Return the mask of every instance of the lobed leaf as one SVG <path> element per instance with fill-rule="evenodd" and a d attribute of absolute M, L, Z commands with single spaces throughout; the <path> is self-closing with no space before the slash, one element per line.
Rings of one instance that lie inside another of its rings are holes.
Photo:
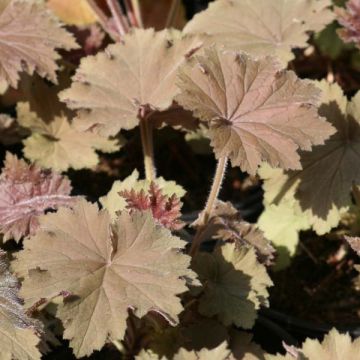
<path fill-rule="evenodd" d="M 132 174 L 122 181 L 115 181 L 113 184 L 111 189 L 107 195 L 99 199 L 103 207 L 108 210 L 112 219 L 116 219 L 116 214 L 126 209 L 127 205 L 127 200 L 120 194 L 123 192 L 127 192 L 133 190 L 136 192 L 140 192 L 142 190 L 148 193 L 150 186 L 151 182 L 147 180 L 139 180 L 139 172 L 135 169 Z M 155 184 L 161 189 L 163 195 L 170 197 L 175 194 L 177 198 L 182 198 L 185 194 L 185 190 L 179 185 L 178 185 L 173 181 L 168 181 L 161 177 L 160 177 L 155 180 Z"/>
<path fill-rule="evenodd" d="M 38 330 L 38 325 L 35 320 L 31 319 L 26 315 L 21 301 L 18 296 L 19 283 L 15 277 L 9 272 L 6 253 L 0 250 L 0 349 L 0 360 L 38 360 L 42 357 L 38 348 L 40 340 L 36 333 Z"/>
<path fill-rule="evenodd" d="M 319 113 L 326 118 L 338 131 L 322 146 L 315 147 L 312 152 L 301 152 L 301 161 L 303 170 L 286 172 L 281 181 L 272 181 L 275 185 L 272 190 L 273 202 L 279 204 L 286 198 L 294 198 L 298 205 L 308 218 L 313 229 L 319 234 L 325 234 L 333 227 L 337 226 L 343 213 L 348 210 L 352 203 L 351 196 L 352 185 L 360 183 L 360 170 L 356 164 L 360 164 L 359 154 L 360 150 L 360 92 L 355 95 L 352 100 L 348 101 L 337 84 L 332 84 L 322 81 L 316 85 L 323 90 L 322 103 L 319 109 Z"/>
<path fill-rule="evenodd" d="M 172 105 L 174 97 L 178 91 L 175 83 L 175 79 L 178 67 L 203 45 L 203 37 L 193 36 L 181 37 L 180 33 L 174 30 L 164 30 L 158 33 L 151 29 L 136 29 L 132 32 L 124 36 L 121 43 L 111 45 L 104 51 L 95 56 L 84 58 L 73 79 L 74 81 L 70 89 L 66 90 L 60 94 L 61 100 L 67 103 L 70 108 L 81 110 L 78 114 L 79 120 L 90 125 L 98 125 L 103 135 L 115 135 L 122 129 L 131 129 L 138 125 L 140 112 L 145 112 L 148 116 L 158 111 L 166 110 Z"/>
<path fill-rule="evenodd" d="M 268 294 L 267 287 L 271 286 L 272 282 L 267 274 L 265 267 L 257 261 L 254 249 L 239 248 L 233 243 L 227 243 L 215 249 L 214 253 L 210 254 L 206 253 L 199 253 L 193 261 L 193 267 L 204 287 L 204 291 L 199 301 L 199 312 L 204 315 L 210 317 L 216 315 L 223 324 L 227 326 L 233 324 L 248 329 L 253 326 L 256 318 L 256 312 L 261 305 L 265 306 L 269 305 L 267 300 Z"/>
<path fill-rule="evenodd" d="M 22 237 L 34 234 L 38 228 L 39 224 L 39 216 L 44 214 L 46 210 L 53 209 L 57 209 L 62 206 L 71 206 L 74 200 L 69 194 L 72 188 L 68 178 L 52 172 L 42 170 L 35 165 L 30 165 L 8 152 L 0 178 L 0 230 L 4 235 L 3 240 L 6 241 L 12 239 L 19 241 Z"/>
<path fill-rule="evenodd" d="M 262 161 L 267 161 L 272 166 L 287 169 L 301 169 L 300 158 L 297 152 L 298 148 L 309 151 L 312 145 L 323 144 L 325 139 L 334 133 L 333 127 L 317 115 L 317 108 L 320 92 L 310 81 L 300 80 L 292 71 L 281 71 L 281 67 L 275 58 L 269 57 L 255 59 L 243 53 L 225 51 L 214 47 L 205 50 L 205 56 L 195 56 L 194 61 L 181 67 L 178 84 L 182 92 L 176 97 L 176 101 L 185 108 L 193 111 L 195 116 L 209 125 L 211 142 L 217 158 L 228 156 L 233 166 L 237 166 L 251 174 L 255 174 L 258 167 Z"/>
<path fill-rule="evenodd" d="M 306 47 L 310 32 L 319 31 L 332 21 L 334 16 L 330 10 L 331 0 L 259 0 L 255 2 L 251 0 L 218 0 L 210 3 L 208 9 L 194 16 L 184 29 L 184 33 L 206 33 L 214 36 L 214 41 L 231 49 L 245 51 L 253 55 L 277 55 L 284 64 L 293 59 L 292 49 Z"/>
<path fill-rule="evenodd" d="M 80 123 L 75 119 L 71 124 L 65 115 L 55 116 L 49 124 L 39 118 L 36 113 L 31 111 L 29 103 L 18 103 L 17 107 L 18 117 L 18 121 L 21 126 L 31 130 L 32 134 L 28 138 L 23 141 L 24 145 L 24 153 L 25 157 L 45 168 L 50 168 L 56 171 L 65 171 L 71 168 L 79 170 L 85 168 L 93 168 L 98 164 L 99 160 L 96 150 L 100 150 L 106 152 L 113 152 L 119 149 L 119 145 L 117 141 L 108 139 L 101 136 L 91 129 L 84 129 Z"/>
<path fill-rule="evenodd" d="M 360 45 L 360 23 L 359 18 L 360 4 L 358 0 L 347 0 L 345 9 L 340 7 L 335 7 L 335 12 L 337 16 L 337 21 L 344 27 L 338 29 L 338 33 L 342 40 L 346 43 L 355 43 L 358 48 Z"/>
<path fill-rule="evenodd" d="M 0 81 L 6 80 L 13 87 L 17 86 L 19 79 L 19 73 L 22 71 L 32 74 L 36 71 L 40 76 L 45 77 L 52 82 L 56 82 L 56 72 L 58 69 L 56 62 L 60 57 L 54 49 L 61 49 L 70 50 L 78 47 L 72 35 L 62 28 L 58 22 L 47 9 L 46 6 L 34 0 L 3 0 L 0 9 Z"/>
<path fill-rule="evenodd" d="M 62 321 L 65 328 L 64 337 L 68 339 L 77 357 L 89 355 L 95 350 L 101 349 L 109 336 L 114 339 L 122 339 L 125 332 L 128 309 L 133 309 L 136 315 L 141 317 L 151 310 L 163 315 L 170 323 L 175 324 L 182 309 L 178 295 L 187 290 L 186 282 L 194 279 L 195 275 L 189 268 L 190 258 L 179 251 L 186 243 L 170 234 L 169 230 L 157 225 L 149 213 L 136 213 L 132 215 L 126 212 L 121 213 L 112 226 L 109 213 L 105 210 L 99 211 L 96 205 L 81 200 L 71 210 L 62 208 L 55 214 L 48 214 L 41 219 L 41 228 L 34 237 L 25 241 L 24 250 L 18 253 L 14 266 L 17 272 L 25 278 L 22 289 L 22 293 L 28 304 L 33 304 L 41 298 L 50 298 L 64 290 L 72 296 L 57 310 L 57 315 Z"/>

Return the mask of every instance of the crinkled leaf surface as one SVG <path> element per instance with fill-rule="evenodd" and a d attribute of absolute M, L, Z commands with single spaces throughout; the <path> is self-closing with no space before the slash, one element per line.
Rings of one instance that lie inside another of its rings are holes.
<path fill-rule="evenodd" d="M 99 160 L 96 150 L 101 150 L 107 152 L 116 151 L 119 147 L 116 141 L 101 137 L 95 132 L 83 128 L 76 119 L 70 123 L 67 117 L 63 115 L 54 117 L 51 122 L 47 123 L 37 116 L 35 112 L 30 111 L 29 103 L 18 103 L 17 110 L 19 123 L 24 127 L 30 129 L 32 133 L 30 137 L 23 141 L 24 145 L 24 154 L 27 158 L 45 168 L 50 168 L 56 171 L 65 171 L 71 168 L 78 169 L 95 167 Z"/>
<path fill-rule="evenodd" d="M 44 214 L 46 210 L 53 209 L 63 206 L 71 206 L 75 198 L 69 197 L 72 188 L 68 178 L 52 172 L 42 170 L 35 165 L 29 165 L 23 160 L 18 159 L 15 155 L 7 153 L 5 163 L 0 176 L 0 230 L 4 235 L 3 240 L 15 239 L 17 242 L 24 236 L 35 233 L 39 225 L 38 219 L 40 215 Z"/>
<path fill-rule="evenodd" d="M 126 326 L 127 310 L 131 307 L 140 318 L 150 310 L 160 313 L 172 323 L 176 323 L 178 314 L 183 310 L 178 295 L 186 291 L 186 281 L 194 278 L 194 273 L 189 269 L 190 257 L 178 251 L 185 246 L 185 242 L 171 235 L 169 230 L 156 225 L 150 213 L 138 213 L 131 215 L 124 211 L 112 225 L 109 213 L 105 210 L 99 211 L 97 205 L 81 200 L 74 206 L 73 210 L 62 208 L 55 214 L 48 214 L 41 219 L 41 227 L 35 236 L 25 241 L 23 251 L 18 253 L 14 268 L 24 278 L 22 294 L 29 305 L 42 298 L 50 298 L 62 291 L 68 291 L 73 296 L 59 308 L 57 315 L 62 321 L 65 328 L 64 337 L 69 340 L 75 354 L 79 357 L 91 354 L 94 350 L 102 348 L 108 336 L 115 339 L 123 339 Z"/>
<path fill-rule="evenodd" d="M 315 147 L 312 152 L 304 152 L 300 155 L 303 170 L 287 172 L 283 180 L 277 182 L 272 191 L 273 202 L 279 203 L 285 198 L 295 195 L 296 200 L 300 204 L 302 211 L 306 213 L 313 228 L 318 234 L 324 234 L 339 223 L 341 214 L 348 209 L 351 204 L 351 185 L 360 183 L 360 130 L 360 91 L 355 95 L 352 100 L 348 101 L 337 84 L 331 84 L 324 81 L 317 84 L 323 90 L 322 101 L 319 111 L 338 131 L 322 146 Z"/>
<path fill-rule="evenodd" d="M 116 213 L 125 210 L 127 205 L 126 199 L 119 194 L 120 192 L 133 190 L 138 191 L 143 190 L 147 192 L 149 190 L 151 181 L 145 180 L 139 180 L 139 174 L 137 170 L 134 170 L 132 174 L 122 181 L 115 181 L 113 184 L 111 189 L 108 194 L 100 199 L 102 206 L 108 210 L 113 220 L 116 218 Z M 161 177 L 155 180 L 155 184 L 161 189 L 163 194 L 170 197 L 174 194 L 179 198 L 183 197 L 185 194 L 185 190 L 179 185 L 178 185 L 173 181 L 168 181 Z"/>
<path fill-rule="evenodd" d="M 151 29 L 145 30 L 138 29 L 123 37 L 123 42 L 114 45 L 110 45 L 106 50 L 92 57 L 88 57 L 83 60 L 74 77 L 72 87 L 60 94 L 61 99 L 67 103 L 70 108 L 87 110 L 79 112 L 79 119 L 84 122 L 101 126 L 101 134 L 106 135 L 115 135 L 122 129 L 131 129 L 139 124 L 138 114 L 143 108 L 147 111 L 164 110 L 170 107 L 178 90 L 175 84 L 175 80 L 178 67 L 195 51 L 201 47 L 203 42 L 202 38 L 197 36 L 188 36 L 182 37 L 176 30 L 164 30 L 160 32 L 155 32 Z"/>
<path fill-rule="evenodd" d="M 347 0 L 345 8 L 339 7 L 335 7 L 335 12 L 337 16 L 337 20 L 343 27 L 340 29 L 338 29 L 338 33 L 343 41 L 347 43 L 351 43 L 351 42 L 355 43 L 359 48 L 360 44 L 360 24 L 359 17 L 360 5 L 358 0 Z"/>
<path fill-rule="evenodd" d="M 21 301 L 18 296 L 19 285 L 17 279 L 12 275 L 8 269 L 8 265 L 5 253 L 0 249 L 0 350 L 0 360 L 36 360 L 42 358 L 37 346 L 40 340 L 36 333 L 36 324 L 34 320 L 29 318 L 25 313 Z"/>
<path fill-rule="evenodd" d="M 269 55 L 273 54 L 279 56 L 285 64 L 294 58 L 292 49 L 306 47 L 310 31 L 319 31 L 334 19 L 334 15 L 328 8 L 331 4 L 331 0 L 217 0 L 210 4 L 208 9 L 196 15 L 184 29 L 184 33 L 207 33 L 213 35 L 216 42 L 223 44 L 228 48 L 245 51 L 254 55 Z"/>
<path fill-rule="evenodd" d="M 11 86 L 16 87 L 19 79 L 19 72 L 24 70 L 31 74 L 35 71 L 40 75 L 56 83 L 56 72 L 58 68 L 56 62 L 60 57 L 55 49 L 64 49 L 68 50 L 78 47 L 72 35 L 62 28 L 58 22 L 47 9 L 46 6 L 34 0 L 8 0 L 3 2 L 0 8 L 0 80 L 5 79 Z"/>
<path fill-rule="evenodd" d="M 262 304 L 267 307 L 268 303 L 267 299 L 268 295 L 267 287 L 271 286 L 272 282 L 269 277 L 264 266 L 257 261 L 254 249 L 239 248 L 233 243 L 228 243 L 215 249 L 214 253 L 210 254 L 206 253 L 199 253 L 193 261 L 193 267 L 204 286 L 204 290 L 199 303 L 199 312 L 206 316 L 212 316 L 217 315 L 220 320 L 227 326 L 231 324 L 245 328 L 251 328 L 254 324 L 256 317 L 256 312 Z"/>
<path fill-rule="evenodd" d="M 265 57 L 257 60 L 243 53 L 225 51 L 213 47 L 205 50 L 205 56 L 196 56 L 190 64 L 186 64 L 181 68 L 178 83 L 182 93 L 176 97 L 176 101 L 185 108 L 193 111 L 196 116 L 209 124 L 211 141 L 217 158 L 228 156 L 233 166 L 237 166 L 253 175 L 262 161 L 267 161 L 274 167 L 280 167 L 286 169 L 301 169 L 300 158 L 297 152 L 298 148 L 309 151 L 312 145 L 321 144 L 335 131 L 332 126 L 318 116 L 317 109 L 320 91 L 308 81 L 298 79 L 294 72 L 283 71 L 275 58 Z"/>

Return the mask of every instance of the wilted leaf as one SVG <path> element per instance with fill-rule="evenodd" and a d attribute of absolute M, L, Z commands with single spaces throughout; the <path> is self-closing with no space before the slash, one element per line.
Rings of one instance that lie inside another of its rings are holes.
<path fill-rule="evenodd" d="M 336 7 L 335 12 L 337 15 L 337 21 L 344 27 L 340 29 L 339 28 L 338 33 L 344 42 L 348 43 L 352 43 L 351 42 L 355 43 L 359 48 L 360 44 L 360 19 L 359 21 L 360 4 L 358 0 L 348 0 L 346 3 L 346 8 Z"/>
<path fill-rule="evenodd" d="M 7 153 L 5 163 L 0 176 L 0 230 L 4 235 L 3 240 L 6 241 L 10 239 L 20 240 L 23 236 L 32 235 L 36 232 L 39 224 L 38 218 L 49 209 L 56 209 L 62 206 L 70 206 L 75 199 L 70 196 L 71 188 L 70 182 L 67 178 L 56 173 L 42 170 L 35 165 L 29 165 L 24 161 L 19 159 L 14 155 Z"/>
<path fill-rule="evenodd" d="M 114 339 L 122 339 L 125 334 L 127 311 L 130 307 L 139 318 L 151 310 L 160 313 L 174 325 L 177 321 L 177 316 L 182 310 L 182 306 L 177 295 L 187 291 L 186 282 L 194 278 L 194 273 L 188 269 L 191 259 L 179 251 L 186 243 L 175 237 L 167 229 L 156 225 L 150 213 L 138 213 L 131 215 L 124 211 L 112 225 L 109 213 L 105 210 L 99 211 L 96 205 L 81 200 L 74 206 L 73 210 L 62 208 L 55 214 L 48 214 L 41 219 L 41 228 L 35 236 L 25 241 L 23 251 L 18 254 L 14 266 L 17 272 L 25 278 L 22 289 L 22 293 L 29 304 L 36 302 L 39 298 L 50 298 L 62 291 L 67 291 L 72 297 L 59 307 L 57 314 L 65 326 L 64 338 L 69 339 L 75 355 L 79 357 L 88 355 L 104 345 L 108 336 Z"/>
<path fill-rule="evenodd" d="M 115 181 L 111 189 L 108 194 L 100 199 L 102 206 L 108 210 L 113 220 L 116 218 L 116 213 L 125 210 L 127 205 L 126 199 L 120 195 L 121 192 L 134 190 L 134 191 L 138 192 L 142 190 L 148 192 L 151 182 L 147 180 L 139 180 L 139 174 L 137 170 L 134 170 L 132 174 L 122 181 Z M 178 185 L 173 181 L 167 181 L 161 177 L 155 180 L 155 184 L 162 190 L 163 195 L 170 197 L 175 194 L 179 199 L 185 195 L 185 191 L 182 187 Z"/>
<path fill-rule="evenodd" d="M 328 8 L 331 4 L 331 0 L 255 0 L 217 0 L 210 4 L 208 9 L 195 16 L 184 29 L 184 33 L 207 33 L 213 35 L 216 42 L 234 50 L 242 50 L 254 55 L 278 55 L 285 64 L 294 58 L 292 49 L 306 47 L 310 32 L 319 31 L 335 17 Z"/>
<path fill-rule="evenodd" d="M 360 149 L 360 91 L 353 97 L 352 101 L 348 101 L 337 84 L 331 84 L 324 81 L 317 84 L 323 90 L 322 103 L 319 110 L 320 114 L 326 117 L 331 124 L 336 128 L 337 132 L 322 146 L 315 147 L 312 152 L 303 152 L 301 155 L 302 171 L 287 172 L 284 181 L 279 182 L 274 186 L 272 195 L 274 203 L 279 203 L 286 197 L 291 197 L 294 192 L 295 197 L 301 207 L 302 211 L 306 213 L 313 228 L 319 235 L 327 232 L 333 227 L 337 226 L 343 213 L 348 210 L 352 203 L 351 196 L 352 185 L 360 183 L 360 167 L 356 165 L 360 163 L 359 155 Z"/>
<path fill-rule="evenodd" d="M 145 112 L 148 120 L 152 112 L 166 110 L 172 105 L 173 99 L 178 90 L 175 84 L 175 79 L 178 67 L 194 52 L 203 44 L 202 37 L 192 36 L 181 37 L 177 31 L 166 30 L 159 32 L 155 32 L 151 29 L 146 30 L 138 29 L 123 37 L 121 43 L 111 45 L 104 51 L 93 57 L 88 57 L 83 60 L 74 77 L 72 87 L 60 94 L 60 98 L 67 103 L 70 108 L 87 110 L 79 112 L 79 120 L 86 123 L 90 126 L 95 124 L 100 127 L 101 135 L 115 135 L 122 129 L 131 129 L 138 125 L 140 112 Z"/>
<path fill-rule="evenodd" d="M 254 324 L 256 317 L 256 312 L 261 305 L 265 306 L 269 305 L 267 300 L 268 294 L 267 287 L 273 285 L 264 266 L 258 263 L 254 249 L 239 248 L 233 243 L 228 243 L 215 249 L 214 254 L 204 253 L 199 253 L 194 260 L 193 267 L 199 276 L 200 280 L 204 286 L 204 292 L 200 299 L 199 308 L 200 313 L 206 316 L 212 316 L 217 315 L 220 320 L 227 326 L 231 324 L 245 328 L 251 328 Z"/>
<path fill-rule="evenodd" d="M 107 152 L 117 151 L 119 147 L 116 141 L 104 138 L 89 129 L 88 131 L 84 131 L 76 118 L 72 123 L 63 115 L 54 117 L 50 123 L 46 123 L 33 112 L 31 112 L 28 103 L 18 103 L 17 108 L 19 124 L 31 130 L 32 135 L 23 141 L 24 145 L 24 154 L 27 158 L 45 168 L 50 168 L 56 171 L 65 171 L 71 168 L 78 169 L 95 167 L 99 160 L 96 150 L 101 150 Z"/>
<path fill-rule="evenodd" d="M 185 65 L 181 68 L 178 82 L 182 92 L 175 100 L 185 108 L 193 111 L 195 116 L 209 124 L 211 141 L 217 158 L 228 156 L 234 166 L 240 166 L 242 170 L 254 175 L 262 160 L 269 162 L 272 166 L 287 169 L 301 169 L 300 158 L 296 151 L 299 149 L 310 150 L 312 145 L 321 144 L 334 132 L 333 127 L 318 116 L 317 107 L 320 91 L 308 81 L 298 79 L 293 71 L 280 71 L 281 67 L 273 57 L 267 57 L 256 60 L 243 53 L 227 52 L 213 47 L 204 51 L 206 56 L 195 56 L 193 63 Z"/>
<path fill-rule="evenodd" d="M 60 57 L 55 50 L 56 48 L 69 50 L 77 47 L 76 43 L 72 35 L 65 30 L 61 28 L 57 21 L 47 10 L 45 5 L 33 0 L 5 0 L 0 9 L 0 80 L 5 79 L 11 86 L 16 87 L 19 79 L 19 72 L 24 70 L 31 75 L 35 71 L 40 75 L 56 83 L 56 72 L 58 68 L 56 62 Z"/>
<path fill-rule="evenodd" d="M 146 193 L 143 189 L 139 191 L 131 190 L 124 190 L 118 194 L 127 201 L 126 209 L 131 213 L 138 211 L 145 211 L 150 210 L 153 216 L 156 221 L 170 230 L 179 230 L 184 227 L 185 224 L 180 220 L 182 203 L 178 197 L 174 194 L 170 197 L 165 195 L 160 187 L 155 182 L 151 182 L 148 190 Z"/>
<path fill-rule="evenodd" d="M 71 25 L 79 25 L 77 26 L 87 25 L 95 23 L 97 19 L 96 16 L 89 5 L 87 0 L 76 0 L 78 1 L 70 0 L 48 0 L 47 3 L 48 6 L 55 14 L 58 17 L 65 23 Z"/>
<path fill-rule="evenodd" d="M 36 335 L 37 327 L 36 321 L 30 318 L 26 315 L 21 302 L 18 296 L 19 285 L 17 280 L 9 271 L 6 257 L 6 253 L 0 250 L 0 338 L 0 360 L 36 360 L 42 358 L 37 346 L 40 341 L 39 337 Z"/>

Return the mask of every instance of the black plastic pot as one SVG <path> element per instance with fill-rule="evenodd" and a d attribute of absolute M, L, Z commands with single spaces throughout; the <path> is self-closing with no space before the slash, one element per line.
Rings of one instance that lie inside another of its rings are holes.
<path fill-rule="evenodd" d="M 334 326 L 330 324 L 323 324 L 321 325 L 312 323 L 312 322 L 300 319 L 296 317 L 288 315 L 276 310 L 264 308 L 260 310 L 259 315 L 264 318 L 268 319 L 276 324 L 293 336 L 301 343 L 304 339 L 308 337 L 313 338 L 322 339 L 326 333 L 328 333 Z M 352 325 L 336 326 L 337 330 L 341 332 L 347 332 L 354 338 L 360 337 L 360 324 L 358 325 Z"/>

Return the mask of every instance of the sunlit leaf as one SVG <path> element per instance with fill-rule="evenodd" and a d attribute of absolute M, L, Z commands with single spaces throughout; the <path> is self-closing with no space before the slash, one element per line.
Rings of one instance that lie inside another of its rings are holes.
<path fill-rule="evenodd" d="M 15 155 L 7 153 L 5 162 L 0 177 L 0 231 L 4 234 L 3 241 L 14 239 L 18 241 L 25 236 L 34 234 L 39 226 L 39 216 L 44 214 L 46 210 L 57 209 L 62 206 L 71 206 L 74 200 L 70 195 L 71 189 L 70 181 L 65 177 L 49 171 L 45 171 L 35 165 L 29 165 L 23 160 L 18 159 Z"/>
<path fill-rule="evenodd" d="M 72 87 L 60 94 L 61 99 L 67 103 L 72 109 L 83 109 L 79 113 L 79 120 L 90 125 L 98 125 L 103 135 L 115 135 L 122 129 L 131 129 L 138 125 L 140 113 L 145 113 L 147 120 L 151 121 L 149 116 L 157 111 L 167 110 L 173 104 L 173 99 L 178 90 L 175 84 L 175 80 L 178 67 L 203 45 L 202 37 L 194 36 L 181 37 L 180 33 L 174 30 L 165 30 L 158 33 L 151 29 L 145 30 L 138 29 L 123 37 L 122 42 L 110 46 L 104 51 L 93 57 L 88 57 L 83 60 L 74 77 Z"/>
<path fill-rule="evenodd" d="M 216 42 L 234 50 L 242 50 L 254 55 L 278 55 L 285 64 L 294 58 L 292 49 L 306 47 L 310 32 L 319 31 L 332 21 L 335 15 L 329 10 L 331 0 L 242 0 L 217 0 L 210 4 L 208 9 L 196 15 L 184 29 L 184 33 L 207 33 L 213 35 Z"/>
<path fill-rule="evenodd" d="M 35 72 L 53 82 L 56 82 L 56 72 L 58 68 L 56 61 L 61 57 L 54 49 L 64 49 L 69 50 L 77 47 L 76 43 L 72 35 L 62 28 L 58 22 L 46 8 L 46 6 L 34 0 L 6 0 L 2 2 L 0 9 L 0 80 L 5 79 L 11 86 L 16 87 L 19 79 L 19 72 L 25 71 L 31 74 Z"/>
<path fill-rule="evenodd" d="M 211 142 L 217 158 L 228 156 L 233 166 L 237 166 L 253 175 L 262 161 L 267 161 L 274 167 L 280 167 L 286 169 L 301 169 L 298 149 L 311 150 L 312 145 L 321 144 L 334 132 L 333 127 L 318 116 L 317 109 L 320 92 L 310 81 L 300 80 L 292 71 L 283 71 L 275 58 L 267 57 L 256 59 L 245 54 L 220 50 L 214 47 L 205 50 L 205 56 L 196 56 L 190 64 L 185 65 L 181 68 L 178 83 L 182 91 L 176 98 L 177 102 L 185 108 L 193 111 L 195 116 L 209 125 Z"/>
<path fill-rule="evenodd" d="M 40 339 L 37 335 L 37 323 L 26 315 L 21 301 L 18 296 L 19 283 L 16 278 L 12 275 L 8 269 L 8 264 L 6 254 L 0 249 L 0 350 L 0 360 L 39 360 L 41 356 L 38 346 Z"/>
<path fill-rule="evenodd" d="M 187 291 L 186 282 L 194 278 L 195 274 L 189 269 L 190 257 L 179 252 L 186 243 L 175 237 L 165 228 L 157 225 L 149 213 L 138 213 L 131 215 L 124 211 L 112 225 L 109 213 L 105 210 L 99 211 L 96 205 L 81 200 L 74 206 L 73 210 L 62 208 L 55 214 L 48 214 L 41 219 L 41 227 L 35 236 L 25 241 L 24 250 L 18 253 L 14 268 L 24 279 L 22 293 L 28 304 L 34 303 L 41 298 L 51 298 L 63 290 L 72 295 L 57 311 L 57 315 L 62 321 L 65 328 L 64 337 L 69 340 L 76 356 L 80 357 L 89 355 L 95 350 L 102 348 L 108 337 L 121 340 L 125 332 L 128 309 L 132 308 L 137 316 L 141 317 L 151 310 L 163 315 L 170 323 L 175 324 L 183 308 L 177 295 Z"/>

